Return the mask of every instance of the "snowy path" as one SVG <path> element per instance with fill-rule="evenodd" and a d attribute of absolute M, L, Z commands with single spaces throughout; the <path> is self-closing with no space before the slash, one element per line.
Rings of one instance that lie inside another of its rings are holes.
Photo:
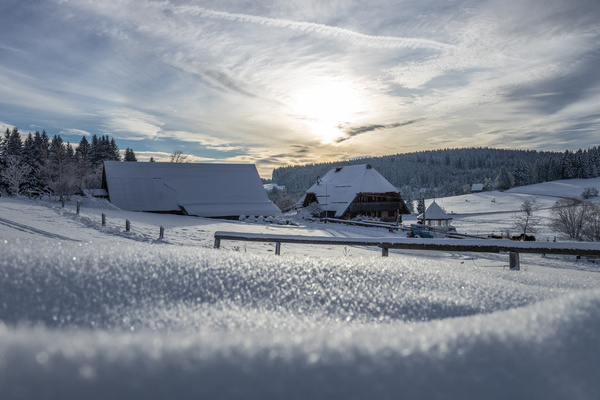
<path fill-rule="evenodd" d="M 42 236 L 47 238 L 63 240 L 72 241 L 79 241 L 79 240 L 46 231 L 22 224 L 0 217 L 0 224 L 5 226 L 11 228 L 18 230 L 18 231 L 30 233 L 36 235 Z"/>

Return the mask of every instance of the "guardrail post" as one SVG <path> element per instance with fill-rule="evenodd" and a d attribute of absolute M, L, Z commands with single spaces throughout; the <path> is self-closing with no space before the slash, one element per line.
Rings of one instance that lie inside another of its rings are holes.
<path fill-rule="evenodd" d="M 278 255 L 280 255 L 281 246 L 281 242 L 276 242 L 275 254 Z"/>
<path fill-rule="evenodd" d="M 220 244 L 221 240 L 220 238 L 215 237 L 214 246 L 215 249 L 219 249 L 220 248 Z"/>
<path fill-rule="evenodd" d="M 517 252 L 509 252 L 509 264 L 510 270 L 514 270 L 518 271 L 520 270 L 519 253 Z"/>
<path fill-rule="evenodd" d="M 105 226 L 106 224 L 106 216 L 103 212 L 101 215 L 102 226 Z"/>
<path fill-rule="evenodd" d="M 159 235 L 159 239 L 164 239 L 164 232 L 165 230 L 163 226 L 160 226 Z"/>
<path fill-rule="evenodd" d="M 126 220 L 125 224 L 125 228 L 127 232 L 130 232 L 131 229 L 131 225 L 129 220 Z"/>
<path fill-rule="evenodd" d="M 82 201 L 77 201 L 76 206 L 76 214 L 78 215 L 80 214 L 81 202 Z"/>
<path fill-rule="evenodd" d="M 389 252 L 389 248 L 387 247 L 382 247 L 382 257 L 388 257 Z"/>

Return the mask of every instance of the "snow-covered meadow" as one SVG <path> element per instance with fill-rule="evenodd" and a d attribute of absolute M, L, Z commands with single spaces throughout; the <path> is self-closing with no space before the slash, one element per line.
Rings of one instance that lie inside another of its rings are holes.
<path fill-rule="evenodd" d="M 84 199 L 80 215 L 75 214 L 74 198 L 64 209 L 57 203 L 0 198 L 0 391 L 2 399 L 39 398 L 57 399 L 270 398 L 459 398 L 463 399 L 498 398 L 597 399 L 600 385 L 600 264 L 568 257 L 521 256 L 527 271 L 508 271 L 506 255 L 402 251 L 391 251 L 389 258 L 382 258 L 378 249 L 285 245 L 279 258 L 270 244 L 225 242 L 223 250 L 212 250 L 214 232 L 218 230 L 304 235 L 384 237 L 394 235 L 383 229 L 315 223 L 287 226 L 122 211 L 101 200 Z M 457 230 L 483 230 L 490 219 L 509 226 L 515 209 L 488 209 L 516 194 L 495 192 L 495 204 L 481 194 L 468 195 L 468 199 L 440 199 L 438 204 L 455 213 Z M 548 186 L 520 188 L 524 195 L 577 197 L 582 190 L 555 191 Z M 165 227 L 165 239 L 158 240 L 159 226 Z M 598 185 L 598 180 L 581 182 L 582 187 Z M 469 203 L 471 214 L 457 208 L 464 203 Z M 124 232 L 126 219 L 131 220 L 132 232 Z M 107 215 L 107 226 L 100 224 L 100 213 Z"/>

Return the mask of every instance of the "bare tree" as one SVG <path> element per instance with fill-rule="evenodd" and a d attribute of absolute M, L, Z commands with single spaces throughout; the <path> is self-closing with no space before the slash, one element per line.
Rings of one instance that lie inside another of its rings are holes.
<path fill-rule="evenodd" d="M 596 203 L 594 204 L 590 204 L 590 207 L 583 230 L 583 236 L 586 240 L 593 241 L 600 241 L 600 204 Z"/>
<path fill-rule="evenodd" d="M 0 172 L 1 176 L 8 186 L 9 195 L 14 196 L 18 194 L 20 186 L 25 180 L 30 170 L 29 166 L 21 162 L 21 157 L 13 155 L 7 155 L 5 161 L 5 167 Z"/>
<path fill-rule="evenodd" d="M 584 227 L 589 218 L 593 205 L 587 201 L 576 205 L 571 204 L 569 200 L 560 200 L 552 210 L 552 219 L 550 225 L 557 232 L 565 234 L 569 239 L 582 240 L 583 236 Z"/>
<path fill-rule="evenodd" d="M 540 222 L 539 218 L 535 217 L 534 213 L 538 208 L 535 198 L 528 198 L 530 199 L 525 199 L 521 205 L 520 210 L 515 216 L 515 221 L 514 228 L 524 235 L 537 232 L 537 226 Z"/>
<path fill-rule="evenodd" d="M 170 156 L 171 162 L 174 163 L 184 163 L 191 162 L 191 160 L 188 160 L 189 155 L 185 154 L 184 154 L 182 150 L 175 150 Z"/>

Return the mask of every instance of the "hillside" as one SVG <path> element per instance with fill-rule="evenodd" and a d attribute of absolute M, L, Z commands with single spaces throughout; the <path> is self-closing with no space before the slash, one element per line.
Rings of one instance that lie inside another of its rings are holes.
<path fill-rule="evenodd" d="M 466 148 L 462 149 L 450 149 L 364 158 L 342 162 L 282 167 L 273 171 L 273 181 L 285 187 L 288 195 L 297 199 L 321 176 L 334 167 L 347 165 L 369 163 L 396 187 L 408 202 L 422 198 L 435 198 L 458 195 L 469 193 L 472 183 L 483 183 L 490 189 L 495 188 L 504 190 L 513 187 L 561 179 L 588 178 L 596 177 L 600 172 L 600 149 L 594 148 L 584 151 L 562 153 L 482 148 Z"/>

